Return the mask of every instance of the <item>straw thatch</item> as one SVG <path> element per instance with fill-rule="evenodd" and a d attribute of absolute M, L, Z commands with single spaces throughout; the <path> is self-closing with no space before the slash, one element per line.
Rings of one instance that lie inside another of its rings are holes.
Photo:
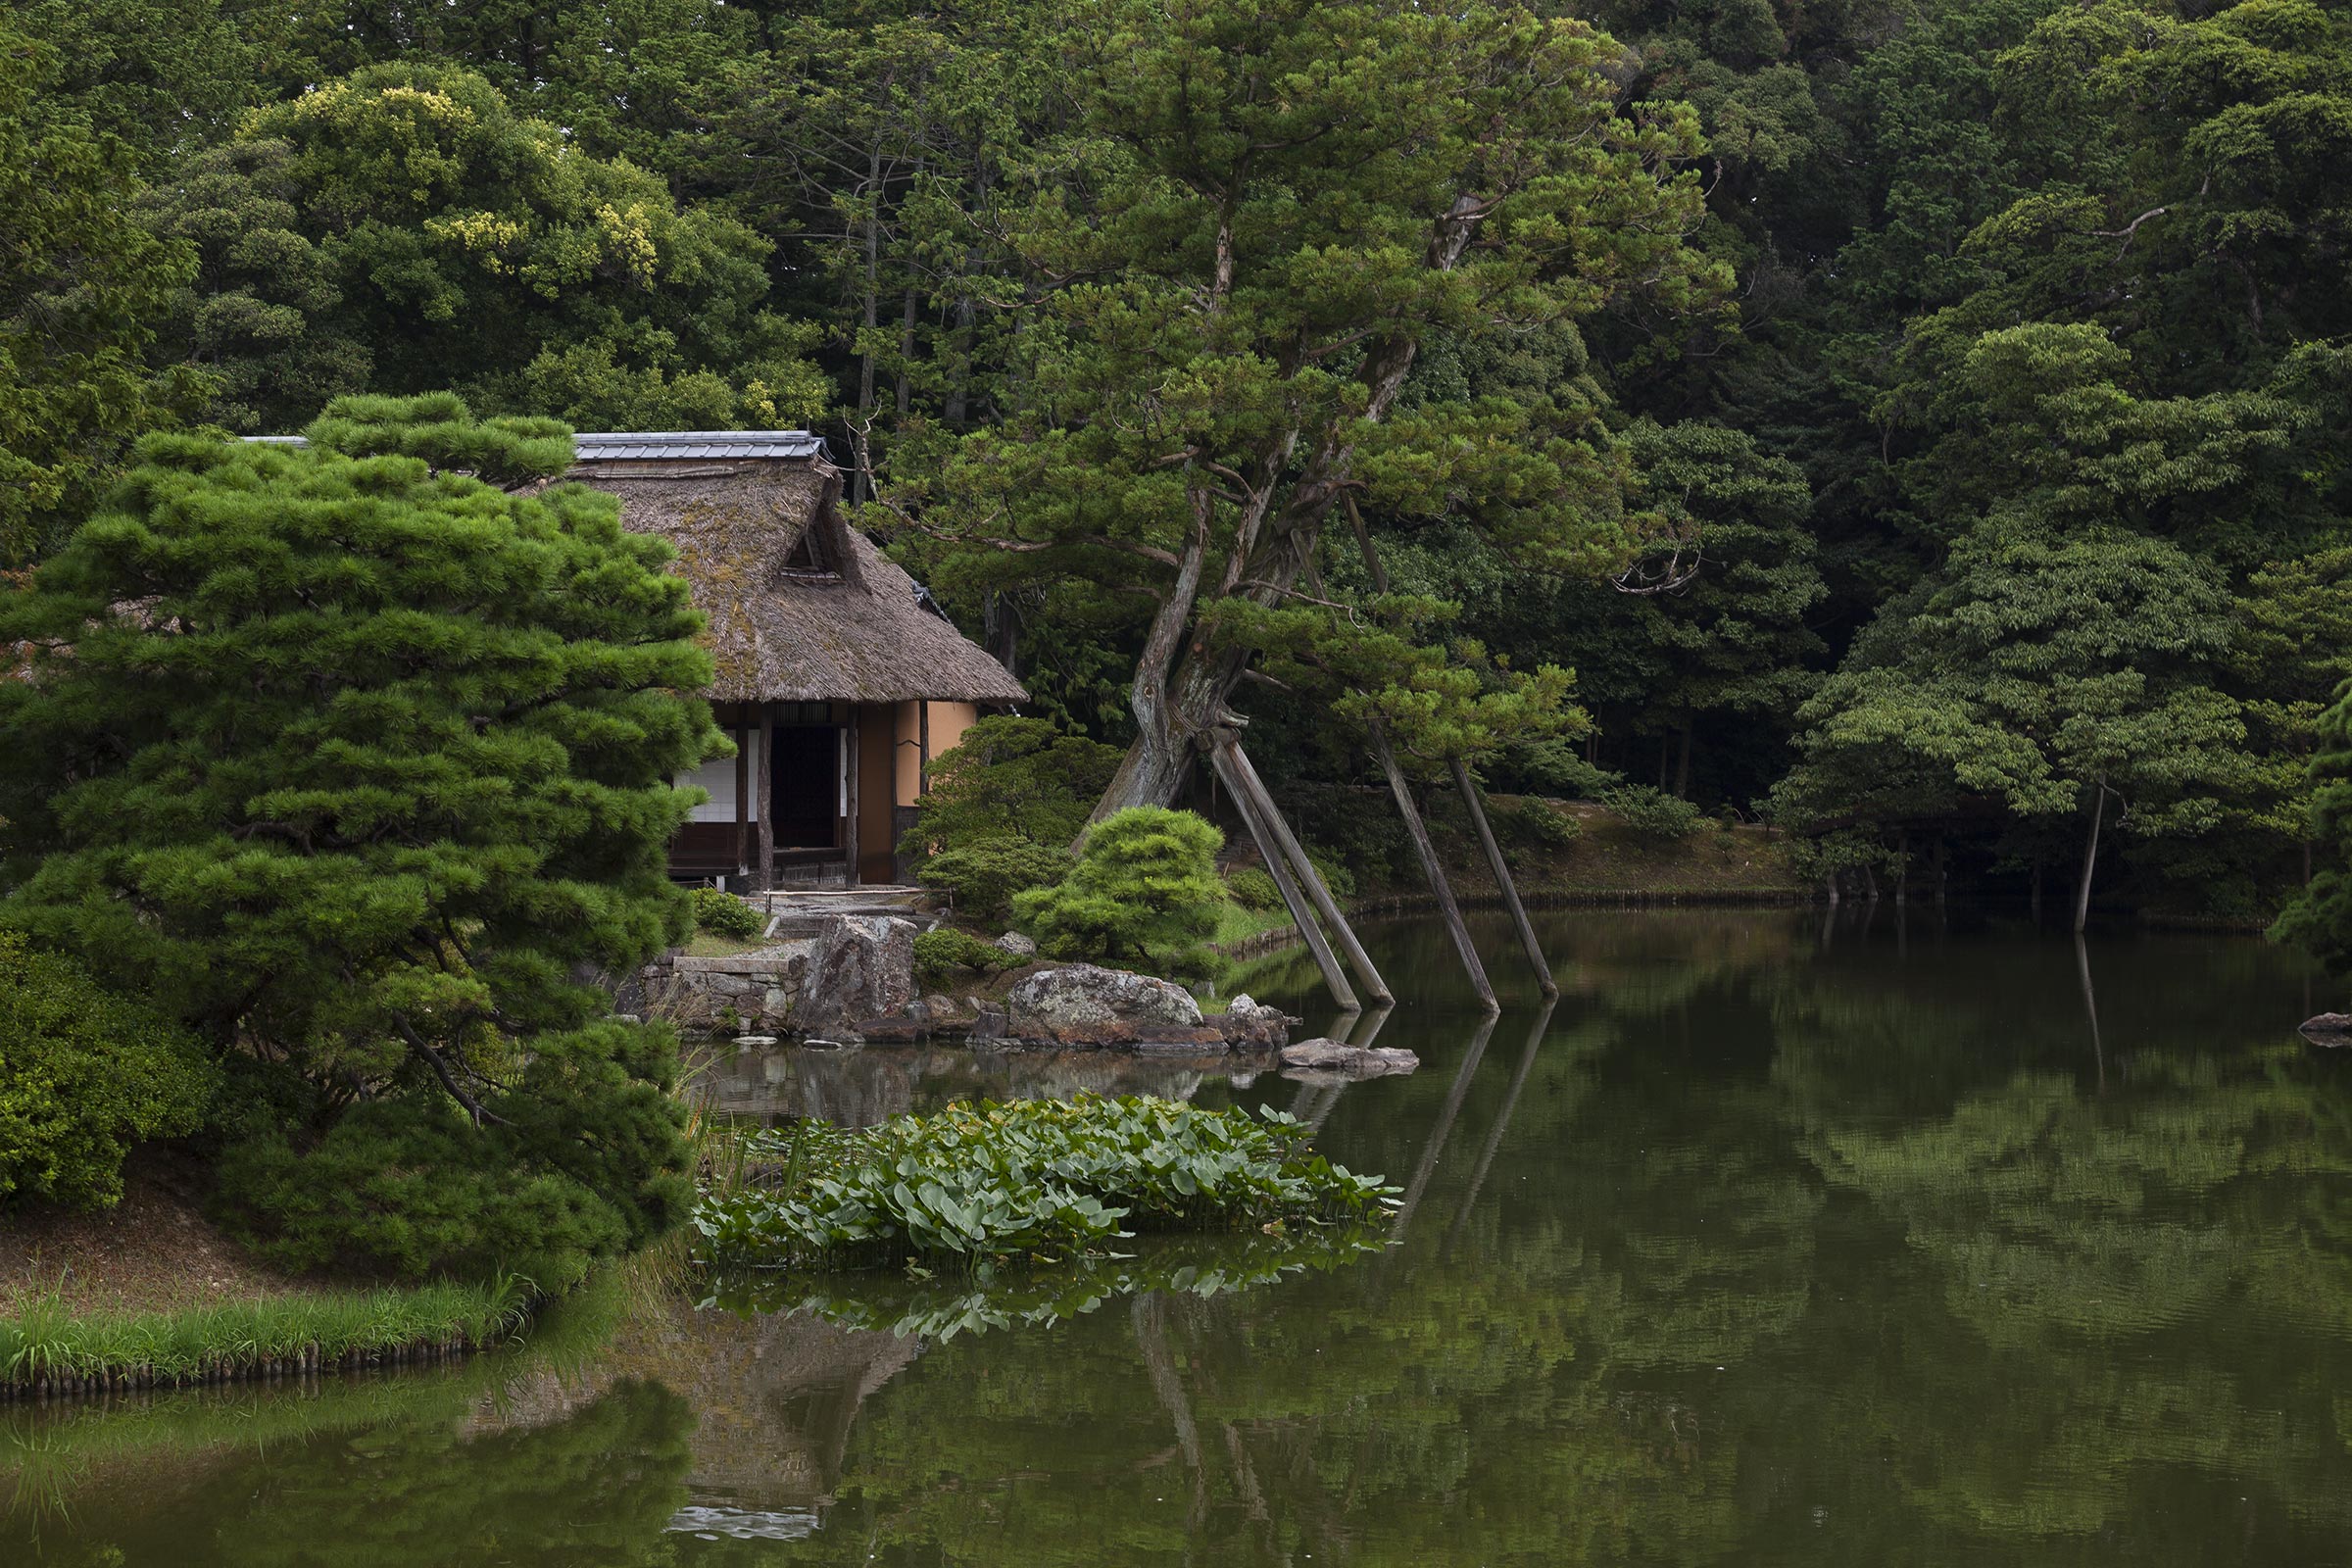
<path fill-rule="evenodd" d="M 570 476 L 619 497 L 625 527 L 667 539 L 710 625 L 706 638 L 717 669 L 710 696 L 718 702 L 895 702 L 912 700 L 1013 703 L 1028 695 L 1007 671 L 922 601 L 910 577 L 841 517 L 836 506 L 839 472 L 817 462 L 665 463 L 583 461 Z M 812 529 L 817 573 L 798 548 Z"/>

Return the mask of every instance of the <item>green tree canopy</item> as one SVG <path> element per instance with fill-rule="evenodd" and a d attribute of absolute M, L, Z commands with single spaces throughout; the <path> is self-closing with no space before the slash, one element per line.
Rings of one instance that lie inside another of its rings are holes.
<path fill-rule="evenodd" d="M 94 131 L 86 120 L 39 112 L 59 71 L 57 54 L 0 22 L 0 566 L 24 564 L 78 520 L 108 469 L 139 431 L 174 423 L 192 410 L 200 390 L 189 376 L 152 374 L 146 356 L 164 306 L 190 271 L 187 247 L 154 238 L 134 221 L 128 208 L 135 185 L 131 151 L 117 139 Z"/>
<path fill-rule="evenodd" d="M 725 746 L 694 693 L 710 678 L 682 579 L 662 570 L 667 547 L 621 530 L 612 498 L 575 486 L 508 494 L 569 466 L 568 432 L 548 420 L 473 420 L 454 396 L 338 402 L 299 449 L 190 436 L 151 436 L 110 503 L 0 612 L 0 635 L 31 645 L 28 678 L 0 685 L 0 721 L 15 740 L 0 767 L 0 860 L 9 919 L 192 1025 L 218 1054 L 291 1079 L 290 1126 L 260 1113 L 242 1155 L 284 1152 L 261 1191 L 282 1216 L 310 1204 L 341 1209 L 346 1239 L 406 1269 L 481 1253 L 466 1238 L 504 1233 L 512 1258 L 539 1226 L 558 1274 L 645 1235 L 681 1199 L 667 1030 L 596 1022 L 611 1003 L 587 977 L 635 965 L 688 929 L 686 901 L 665 880 L 665 848 L 691 802 L 671 781 Z M 459 1187 L 462 1212 L 510 1203 L 501 1226 L 425 1220 Z M 313 1174 L 273 1138 L 325 1132 Z M 570 1260 L 557 1215 L 580 1220 Z M 312 1262 L 326 1240 L 293 1245 Z"/>

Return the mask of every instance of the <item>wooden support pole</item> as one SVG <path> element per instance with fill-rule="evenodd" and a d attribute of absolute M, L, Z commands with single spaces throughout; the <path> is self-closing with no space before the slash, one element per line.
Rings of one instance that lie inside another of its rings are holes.
<path fill-rule="evenodd" d="M 1430 886 L 1477 996 L 1490 1011 L 1499 1011 L 1499 1004 L 1477 953 L 1426 827 L 1382 724 L 1375 717 L 1368 725 L 1373 754 L 1384 769 Z"/>
<path fill-rule="evenodd" d="M 1308 948 L 1336 1004 L 1344 1009 L 1357 1009 L 1359 1003 L 1315 917 L 1314 910 L 1293 875 L 1282 847 L 1256 808 L 1256 804 L 1236 779 L 1233 763 L 1224 746 L 1217 745 L 1209 753 L 1213 772 L 1223 780 L 1284 900 L 1295 925 Z"/>
<path fill-rule="evenodd" d="M 1303 848 L 1285 819 L 1238 741 L 1225 741 L 1232 772 L 1229 786 L 1249 795 L 1277 839 L 1329 929 L 1332 937 L 1357 974 L 1374 1003 L 1382 1004 L 1394 1004 L 1395 996 L 1383 980 Z"/>
<path fill-rule="evenodd" d="M 759 757 L 757 769 L 758 816 L 757 830 L 758 859 L 753 878 L 754 887 L 764 893 L 773 887 L 774 848 L 773 805 L 774 801 L 774 705 L 763 703 L 760 707 L 758 734 Z"/>
<path fill-rule="evenodd" d="M 750 831 L 750 801 L 753 743 L 751 736 L 738 726 L 732 736 L 736 743 L 734 801 L 735 830 L 735 883 L 740 887 L 748 886 L 751 856 Z"/>
<path fill-rule="evenodd" d="M 865 781 L 865 710 L 853 703 L 849 708 L 849 729 L 842 731 L 849 740 L 849 823 L 845 823 L 845 836 L 849 841 L 849 869 L 842 879 L 842 886 L 865 886 L 865 846 L 858 835 L 866 808 L 860 791 Z"/>
<path fill-rule="evenodd" d="M 1550 972 L 1531 921 L 1492 829 L 1483 802 L 1466 764 L 1458 757 L 1450 760 L 1450 768 L 1513 921 L 1520 940 L 1545 997 L 1556 998 L 1560 991 Z"/>
<path fill-rule="evenodd" d="M 928 711 L 928 700 L 917 700 L 918 738 L 918 763 L 917 800 L 928 793 L 928 770 L 931 758 L 930 731 Z"/>

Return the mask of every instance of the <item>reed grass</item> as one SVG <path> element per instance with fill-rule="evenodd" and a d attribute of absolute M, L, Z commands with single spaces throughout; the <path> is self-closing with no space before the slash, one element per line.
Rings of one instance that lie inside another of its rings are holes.
<path fill-rule="evenodd" d="M 23 1298 L 12 1319 L 0 1320 L 0 1396 L 174 1386 L 434 1356 L 491 1346 L 514 1334 L 529 1315 L 536 1293 L 530 1282 L 514 1275 L 478 1283 L 439 1282 L 416 1286 L 329 1291 L 159 1312 L 89 1313 L 73 1310 L 56 1292 Z"/>

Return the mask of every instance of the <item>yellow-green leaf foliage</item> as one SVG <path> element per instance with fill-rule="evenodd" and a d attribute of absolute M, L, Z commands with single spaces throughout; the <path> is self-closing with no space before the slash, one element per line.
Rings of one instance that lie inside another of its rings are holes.
<path fill-rule="evenodd" d="M 63 956 L 35 951 L 17 933 L 0 932 L 0 1203 L 30 1195 L 80 1206 L 109 1206 L 122 1197 L 122 1161 L 137 1140 L 193 1132 L 215 1084 L 215 1072 L 190 1037 L 145 1007 L 101 990 L 81 967 Z"/>

